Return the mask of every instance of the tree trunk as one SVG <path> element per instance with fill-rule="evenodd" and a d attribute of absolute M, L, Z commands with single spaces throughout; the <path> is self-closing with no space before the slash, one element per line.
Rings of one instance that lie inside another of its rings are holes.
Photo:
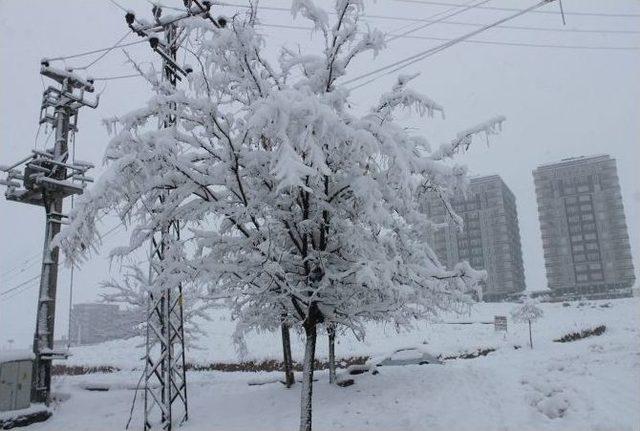
<path fill-rule="evenodd" d="M 328 359 L 329 363 L 329 380 L 330 384 L 335 384 L 336 380 L 336 374 L 335 351 L 335 326 L 332 324 L 328 324 L 327 327 L 329 346 L 329 355 Z"/>
<path fill-rule="evenodd" d="M 283 358 L 285 378 L 285 385 L 288 389 L 295 383 L 292 360 L 289 326 L 285 323 L 282 323 L 281 327 L 283 350 Z"/>
<path fill-rule="evenodd" d="M 533 349 L 532 337 L 531 326 L 531 320 L 528 320 L 529 330 L 530 344 L 530 348 Z"/>
<path fill-rule="evenodd" d="M 306 337 L 305 352 L 303 366 L 303 372 L 301 394 L 301 404 L 300 431 L 312 431 L 312 392 L 316 342 L 317 334 L 317 329 L 316 324 L 307 324 L 305 327 Z"/>

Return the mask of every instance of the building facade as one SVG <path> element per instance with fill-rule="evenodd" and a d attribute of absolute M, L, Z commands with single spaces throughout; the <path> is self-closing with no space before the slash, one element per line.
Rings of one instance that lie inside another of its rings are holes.
<path fill-rule="evenodd" d="M 578 157 L 540 166 L 533 173 L 535 185 L 548 285 L 554 296 L 569 298 L 602 298 L 630 296 L 635 278 L 628 234 L 615 160 L 606 154 L 589 157 Z"/>
<path fill-rule="evenodd" d="M 433 196 L 428 201 L 428 214 L 434 223 L 446 223 L 444 226 L 430 233 L 430 242 L 434 251 L 442 263 L 451 268 L 460 261 L 467 261 L 475 269 L 487 271 L 487 279 L 483 286 L 483 300 L 488 301 L 498 301 L 525 290 L 525 281 L 515 196 L 498 175 L 472 178 L 466 195 L 454 197 L 451 201 L 455 213 L 463 219 L 463 229 L 459 230 L 455 225 L 446 222 L 450 218 L 444 205 L 437 197 Z"/>
<path fill-rule="evenodd" d="M 135 316 L 130 310 L 121 310 L 117 304 L 97 303 L 84 303 L 73 305 L 70 316 L 70 345 L 80 345 L 93 344 L 116 339 L 125 338 L 135 335 L 135 331 L 143 316 Z"/>

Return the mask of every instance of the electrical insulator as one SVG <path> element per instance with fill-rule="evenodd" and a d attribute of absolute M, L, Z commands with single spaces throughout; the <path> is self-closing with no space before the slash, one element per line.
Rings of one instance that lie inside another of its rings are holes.
<path fill-rule="evenodd" d="M 158 6 L 153 6 L 152 9 L 152 13 L 155 19 L 159 19 L 162 13 L 162 8 Z"/>
<path fill-rule="evenodd" d="M 134 23 L 135 19 L 135 14 L 132 12 L 127 12 L 125 16 L 125 19 L 128 25 L 132 25 Z"/>
<path fill-rule="evenodd" d="M 157 47 L 159 43 L 159 38 L 156 36 L 152 36 L 148 38 L 151 48 L 155 50 Z"/>

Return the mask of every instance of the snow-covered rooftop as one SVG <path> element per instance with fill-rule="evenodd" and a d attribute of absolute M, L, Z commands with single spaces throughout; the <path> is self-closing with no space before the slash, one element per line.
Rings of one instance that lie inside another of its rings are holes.
<path fill-rule="evenodd" d="M 36 357 L 32 351 L 24 349 L 17 349 L 15 350 L 0 350 L 0 363 L 28 360 L 32 360 Z"/>

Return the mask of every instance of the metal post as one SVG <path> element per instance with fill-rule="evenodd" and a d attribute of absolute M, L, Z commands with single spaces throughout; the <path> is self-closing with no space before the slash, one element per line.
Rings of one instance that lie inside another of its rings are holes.
<path fill-rule="evenodd" d="M 174 404 L 177 400 L 182 407 L 181 423 L 188 419 L 187 387 L 186 383 L 182 285 L 174 286 L 167 285 L 161 278 L 159 285 L 153 282 L 154 278 L 166 276 L 161 272 L 164 271 L 166 254 L 175 242 L 180 240 L 180 228 L 178 220 L 172 220 L 165 225 L 153 236 L 150 266 L 150 284 L 154 289 L 148 296 L 146 341 L 145 390 L 145 408 L 144 429 L 149 431 L 153 426 L 154 410 L 160 410 L 160 427 L 164 430 L 171 430 L 173 425 Z M 163 27 L 169 60 L 175 64 L 177 52 L 175 25 L 170 24 Z M 168 60 L 163 59 L 163 78 L 175 88 L 177 80 L 176 73 Z M 160 126 L 166 128 L 175 127 L 176 116 L 172 114 Z M 162 206 L 170 193 L 166 191 L 159 196 L 158 202 Z M 158 347 L 158 356 L 154 357 L 154 344 Z"/>
<path fill-rule="evenodd" d="M 51 356 L 54 350 L 55 303 L 57 287 L 59 249 L 51 247 L 52 239 L 60 232 L 60 225 L 63 208 L 63 195 L 58 190 L 42 191 L 42 197 L 46 214 L 46 223 L 41 274 L 33 348 L 35 356 L 32 384 L 32 401 L 48 404 L 50 400 L 51 374 Z M 53 159 L 64 162 L 68 154 L 68 146 L 70 111 L 69 107 L 61 104 L 55 108 L 55 141 L 53 149 Z M 66 168 L 58 166 L 50 177 L 55 179 L 64 180 L 66 176 Z M 72 93 L 72 88 L 68 81 L 63 84 L 62 93 Z"/>

